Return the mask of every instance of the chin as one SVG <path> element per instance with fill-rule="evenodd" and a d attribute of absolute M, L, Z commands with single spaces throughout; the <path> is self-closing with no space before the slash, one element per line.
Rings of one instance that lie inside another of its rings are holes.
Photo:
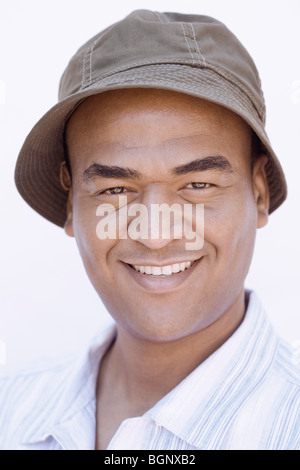
<path fill-rule="evenodd" d="M 128 314 L 126 318 L 118 316 L 113 316 L 118 326 L 134 337 L 151 342 L 164 343 L 179 340 L 197 332 L 206 327 L 199 317 L 199 311 L 197 318 L 194 317 L 188 318 L 187 313 L 183 307 L 178 311 L 172 309 L 168 308 L 162 309 L 161 307 L 158 314 L 158 308 L 150 309 L 147 311 L 143 310 L 143 315 L 136 315 L 136 309 L 134 315 L 130 315 Z M 143 309 L 139 309 L 140 313 Z"/>

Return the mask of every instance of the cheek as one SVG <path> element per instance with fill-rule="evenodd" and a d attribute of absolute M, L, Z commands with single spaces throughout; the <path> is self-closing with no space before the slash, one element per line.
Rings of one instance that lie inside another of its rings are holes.
<path fill-rule="evenodd" d="M 244 266 L 247 270 L 250 264 L 253 252 L 256 232 L 257 216 L 256 208 L 251 199 L 241 197 L 241 192 L 239 196 L 230 201 L 227 201 L 215 208 L 207 208 L 205 211 L 205 239 L 207 244 L 214 250 L 214 254 L 217 259 L 232 268 L 235 265 Z"/>
<path fill-rule="evenodd" d="M 106 262 L 109 251 L 114 246 L 115 241 L 110 239 L 102 240 L 97 236 L 97 225 L 99 222 L 99 217 L 96 216 L 97 206 L 91 206 L 83 201 L 75 201 L 73 203 L 73 226 L 76 242 L 84 265 L 91 282 L 95 285 L 97 279 L 102 278 L 107 274 Z"/>

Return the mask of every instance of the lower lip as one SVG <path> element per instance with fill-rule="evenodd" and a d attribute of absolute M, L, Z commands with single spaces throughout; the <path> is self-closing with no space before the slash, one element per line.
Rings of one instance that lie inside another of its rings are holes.
<path fill-rule="evenodd" d="M 129 274 L 134 280 L 138 284 L 142 287 L 147 290 L 160 292 L 164 292 L 175 289 L 181 285 L 193 272 L 201 259 L 195 261 L 192 266 L 184 271 L 179 272 L 171 275 L 160 276 L 156 276 L 144 274 L 136 270 L 127 264 L 123 263 Z"/>

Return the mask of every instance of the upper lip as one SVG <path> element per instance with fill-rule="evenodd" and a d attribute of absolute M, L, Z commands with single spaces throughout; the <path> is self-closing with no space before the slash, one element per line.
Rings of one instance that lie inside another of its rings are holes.
<path fill-rule="evenodd" d="M 190 262 L 192 263 L 196 261 L 201 258 L 191 259 L 186 259 L 186 258 L 181 260 L 175 259 L 177 260 L 155 261 L 134 261 L 126 262 L 126 264 L 134 265 L 139 266 L 145 266 L 162 267 L 171 265 L 178 264 L 185 262 Z"/>

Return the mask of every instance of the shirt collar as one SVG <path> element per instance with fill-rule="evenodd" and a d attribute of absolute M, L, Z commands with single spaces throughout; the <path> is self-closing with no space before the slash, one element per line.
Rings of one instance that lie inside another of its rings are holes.
<path fill-rule="evenodd" d="M 217 350 L 149 411 L 145 415 L 155 420 L 157 424 L 165 427 L 177 436 L 196 448 L 207 449 L 213 447 L 214 442 L 219 442 L 220 436 L 224 436 L 242 403 L 259 385 L 273 361 L 278 344 L 277 336 L 267 318 L 255 293 L 251 292 L 249 296 L 248 308 L 243 322 L 231 337 Z"/>
<path fill-rule="evenodd" d="M 196 448 L 208 449 L 219 436 L 224 434 L 242 403 L 257 387 L 272 363 L 277 345 L 277 338 L 267 318 L 255 293 L 250 292 L 248 308 L 243 322 L 231 337 L 216 351 L 143 416 L 150 418 Z M 37 430 L 24 436 L 23 443 L 34 444 L 44 441 L 49 437 L 56 439 L 64 449 L 91 449 L 95 444 L 96 416 L 96 391 L 99 363 L 116 335 L 116 326 L 111 326 L 95 339 L 87 354 L 78 362 L 74 364 L 71 371 L 68 369 L 62 379 L 67 385 L 56 408 Z M 216 423 L 218 423 L 218 435 L 216 435 Z M 47 416 L 47 409 L 43 415 Z"/>

